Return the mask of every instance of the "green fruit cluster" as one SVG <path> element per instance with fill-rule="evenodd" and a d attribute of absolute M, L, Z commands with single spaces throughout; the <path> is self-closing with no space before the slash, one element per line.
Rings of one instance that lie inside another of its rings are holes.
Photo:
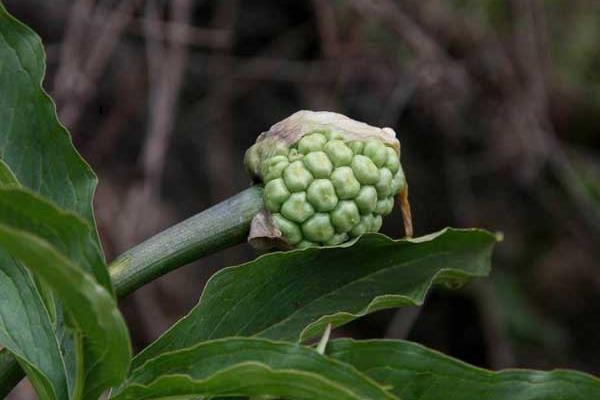
<path fill-rule="evenodd" d="M 260 175 L 265 185 L 264 199 L 267 210 L 271 213 L 275 223 L 291 246 L 300 248 L 318 245 L 330 245 L 339 244 L 367 232 L 377 232 L 382 226 L 382 218 L 393 210 L 394 196 L 405 187 L 405 179 L 397 151 L 375 138 L 362 141 L 345 141 L 341 134 L 317 131 L 305 135 L 296 143 L 263 160 L 260 165 Z"/>

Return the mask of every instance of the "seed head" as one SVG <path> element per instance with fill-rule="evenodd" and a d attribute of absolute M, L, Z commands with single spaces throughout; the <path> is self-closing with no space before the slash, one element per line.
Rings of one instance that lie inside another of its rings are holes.
<path fill-rule="evenodd" d="M 382 225 L 384 216 L 390 214 L 394 206 L 394 196 L 406 190 L 406 181 L 400 162 L 400 145 L 391 128 L 376 128 L 336 113 L 300 111 L 273 126 L 270 130 L 260 135 L 256 143 L 246 152 L 245 165 L 254 181 L 264 186 L 265 213 L 282 240 L 290 247 L 304 248 L 313 246 L 341 244 L 353 237 L 369 232 L 378 232 Z M 278 236 L 270 232 L 261 232 L 253 225 L 249 239 Z M 266 225 L 261 223 L 261 230 Z"/>

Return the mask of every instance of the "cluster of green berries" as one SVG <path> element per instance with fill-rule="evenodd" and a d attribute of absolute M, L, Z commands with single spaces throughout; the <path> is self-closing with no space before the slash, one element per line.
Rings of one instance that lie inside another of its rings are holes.
<path fill-rule="evenodd" d="M 375 138 L 359 141 L 345 141 L 342 135 L 328 132 L 313 132 L 303 136 L 298 142 L 288 148 L 280 149 L 273 155 L 263 160 L 260 165 L 260 175 L 265 185 L 264 192 L 265 206 L 272 216 L 275 223 L 291 246 L 300 248 L 318 245 L 336 245 L 367 232 L 378 232 L 382 224 L 382 217 L 392 212 L 395 197 L 405 186 L 405 179 L 396 150 Z"/>

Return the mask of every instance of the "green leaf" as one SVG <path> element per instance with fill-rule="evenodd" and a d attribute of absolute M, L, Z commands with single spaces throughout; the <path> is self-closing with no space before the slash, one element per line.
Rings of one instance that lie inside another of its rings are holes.
<path fill-rule="evenodd" d="M 96 230 L 92 206 L 96 177 L 75 149 L 65 128 L 58 121 L 54 104 L 42 88 L 45 63 L 41 41 L 35 33 L 8 14 L 4 6 L 0 5 L 0 120 L 0 185 L 22 185 L 49 200 L 53 205 L 25 192 L 1 192 L 0 197 L 1 223 L 10 228 L 33 235 L 51 246 L 74 266 L 90 273 L 113 297 L 113 291 Z M 54 295 L 60 300 L 65 294 L 53 292 L 40 274 L 32 274 L 3 247 L 0 251 L 0 315 L 2 319 L 0 341 L 15 356 L 28 375 L 42 399 L 78 397 L 85 373 L 80 364 L 84 363 L 89 378 L 106 367 L 105 362 L 111 358 L 102 353 L 103 344 L 95 341 L 77 322 L 81 316 L 65 315 L 61 305 L 54 302 Z M 18 372 L 13 363 L 3 363 L 0 372 L 0 385 L 5 391 Z M 108 381 L 113 375 L 121 373 L 123 363 L 116 363 L 113 371 L 105 371 Z M 72 305 L 66 305 L 67 311 L 72 314 Z M 90 358 L 97 353 L 99 359 Z"/>
<path fill-rule="evenodd" d="M 475 367 L 415 343 L 393 340 L 378 340 L 358 341 L 344 339 L 331 341 L 327 348 L 327 355 L 352 365 L 383 385 L 389 385 L 394 393 L 404 400 L 437 400 L 441 399 L 466 400 L 587 400 L 600 398 L 600 380 L 590 375 L 574 371 L 562 370 L 546 371 L 520 370 L 506 370 L 495 372 Z"/>
<path fill-rule="evenodd" d="M 72 260 L 76 260 L 84 270 L 94 276 L 97 281 L 109 291 L 112 287 L 101 252 L 94 238 L 95 234 L 86 223 L 74 214 L 60 209 L 31 192 L 12 187 L 14 188 L 0 188 L 0 222 L 32 232 L 48 241 L 58 250 Z"/>
<path fill-rule="evenodd" d="M 75 346 L 83 346 L 83 368 L 76 371 L 76 375 L 85 378 L 85 387 L 81 389 L 84 399 L 96 398 L 104 389 L 121 382 L 128 370 L 131 353 L 127 329 L 111 294 L 95 280 L 91 273 L 94 269 L 93 264 L 103 265 L 89 227 L 75 215 L 61 210 L 31 192 L 14 188 L 0 189 L 0 247 L 22 263 L 49 288 L 68 314 L 68 319 L 74 330 L 75 339 L 63 341 L 60 336 L 66 333 L 60 319 L 55 330 L 48 322 L 49 316 L 43 314 L 44 306 L 23 269 L 9 270 L 18 263 L 2 262 L 2 272 L 11 271 L 0 283 L 13 290 L 4 293 L 0 308 L 4 325 L 0 339 L 10 351 L 23 360 L 22 366 L 36 382 L 36 388 L 42 398 L 67 398 L 64 381 L 75 380 L 72 397 L 78 397 L 77 380 L 68 372 L 76 361 L 66 357 L 75 354 Z M 10 312 L 30 317 L 28 319 L 10 318 Z M 61 346 L 67 346 L 63 359 L 57 352 Z M 74 261 L 89 265 L 83 267 L 76 265 Z M 29 316 L 34 315 L 41 323 Z M 83 339 L 82 344 L 78 340 L 81 335 Z"/>
<path fill-rule="evenodd" d="M 462 284 L 473 277 L 484 276 L 489 273 L 491 252 L 496 239 L 492 234 L 479 230 L 446 229 L 440 232 L 420 238 L 396 241 L 379 234 L 364 235 L 358 241 L 337 247 L 300 250 L 267 254 L 241 266 L 227 268 L 214 275 L 207 284 L 198 305 L 164 335 L 134 358 L 135 367 L 162 353 L 189 347 L 207 340 L 230 336 L 257 336 L 281 340 L 304 340 L 319 334 L 328 323 L 337 326 L 379 309 L 421 304 L 431 285 L 437 283 L 452 285 Z"/>
<path fill-rule="evenodd" d="M 19 361 L 20 365 L 24 368 L 41 399 L 67 399 L 69 390 L 64 368 L 64 363 L 50 316 L 34 282 L 26 269 L 4 251 L 0 251 L 0 341 Z M 5 380 L 3 375 L 2 386 L 9 386 L 13 379 Z M 8 367 L 12 364 L 2 364 Z"/>
<path fill-rule="evenodd" d="M 321 355 L 316 350 L 296 344 L 249 338 L 231 338 L 206 342 L 190 348 L 168 353 L 151 360 L 133 372 L 122 389 L 114 396 L 115 400 L 136 400 L 164 398 L 178 396 L 189 398 L 196 396 L 272 396 L 290 399 L 322 399 L 343 400 L 392 399 L 396 398 L 373 381 L 349 366 Z"/>
<path fill-rule="evenodd" d="M 66 363 L 61 354 L 60 347 L 50 315 L 56 316 L 56 309 L 50 293 L 43 293 L 49 297 L 42 296 L 41 290 L 46 287 L 42 284 L 37 285 L 24 267 L 7 253 L 0 250 L 0 342 L 18 358 L 19 362 L 26 372 L 41 399 L 68 398 L 74 384 L 74 373 L 70 376 L 65 372 Z M 28 225 L 36 224 L 36 220 L 30 220 L 28 215 L 15 207 L 21 203 L 19 198 L 11 195 L 20 193 L 15 189 L 0 189 L 0 221 L 9 222 L 13 225 L 23 224 Z M 12 389 L 15 380 L 22 377 L 20 370 L 14 366 L 16 360 L 4 354 L 2 368 L 3 375 L 1 380 L 4 391 Z M 44 218 L 46 215 L 43 208 L 38 209 L 35 205 L 31 208 Z M 46 227 L 46 231 L 53 233 L 53 227 Z M 12 183 L 8 180 L 4 183 Z"/>
<path fill-rule="evenodd" d="M 12 17 L 0 2 L 0 94 L 0 158 L 10 167 L 21 184 L 49 199 L 64 209 L 72 211 L 81 216 L 95 229 L 92 201 L 97 179 L 90 168 L 76 151 L 66 130 L 58 121 L 54 104 L 41 86 L 45 70 L 45 57 L 40 38 L 30 29 Z"/>

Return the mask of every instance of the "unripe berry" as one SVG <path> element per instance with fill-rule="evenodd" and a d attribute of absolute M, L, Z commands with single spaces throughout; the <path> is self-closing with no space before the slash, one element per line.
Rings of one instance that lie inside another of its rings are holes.
<path fill-rule="evenodd" d="M 276 213 L 278 214 L 273 214 L 273 219 L 277 226 L 281 231 L 284 236 L 288 241 L 291 245 L 295 245 L 301 242 L 303 238 L 302 232 L 299 226 L 295 223 L 287 219 L 280 214 Z"/>
<path fill-rule="evenodd" d="M 379 181 L 375 184 L 375 188 L 377 192 L 379 198 L 384 198 L 392 194 L 392 182 L 393 178 L 392 174 L 390 170 L 386 168 L 381 168 L 379 171 Z"/>
<path fill-rule="evenodd" d="M 400 167 L 400 161 L 398 155 L 395 150 L 388 146 L 386 146 L 386 161 L 384 166 L 389 169 L 392 173 L 392 174 L 396 174 L 397 172 Z"/>
<path fill-rule="evenodd" d="M 325 152 L 321 151 L 317 151 L 309 153 L 305 156 L 303 160 L 306 167 L 311 174 L 316 178 L 328 178 L 331 174 L 333 170 L 333 165 Z"/>
<path fill-rule="evenodd" d="M 364 147 L 364 143 L 361 141 L 353 141 L 349 143 L 348 144 L 348 145 L 352 150 L 355 155 L 362 154 L 363 149 Z"/>
<path fill-rule="evenodd" d="M 372 226 L 371 228 L 372 232 L 378 232 L 381 228 L 383 223 L 383 219 L 381 215 L 375 215 L 373 219 Z"/>
<path fill-rule="evenodd" d="M 345 201 L 340 201 L 338 205 L 335 210 L 331 213 L 331 219 L 333 224 L 335 228 L 338 233 L 345 233 L 350 231 L 354 226 L 360 222 L 360 217 L 359 210 L 355 202 L 350 200 L 343 200 Z"/>
<path fill-rule="evenodd" d="M 377 202 L 377 198 L 378 198 L 376 189 L 372 186 L 368 185 L 362 187 L 359 193 L 354 200 L 359 209 L 362 214 L 367 214 L 372 213 L 375 209 Z"/>
<path fill-rule="evenodd" d="M 314 134 L 309 134 L 301 138 L 298 144 L 298 149 L 300 153 L 307 154 L 314 151 L 318 151 L 322 149 L 327 141 L 326 137 L 320 133 L 312 133 Z"/>
<path fill-rule="evenodd" d="M 288 158 L 285 156 L 275 156 L 270 158 L 264 162 L 261 168 L 261 173 L 263 177 L 264 182 L 268 182 L 274 179 L 280 178 L 284 170 L 289 164 Z"/>
<path fill-rule="evenodd" d="M 311 183 L 307 191 L 307 198 L 317 211 L 326 212 L 333 210 L 336 206 L 338 202 L 338 198 L 333 185 L 329 179 L 317 179 Z"/>
<path fill-rule="evenodd" d="M 328 156 L 331 161 L 335 167 L 346 166 L 350 166 L 354 154 L 350 148 L 341 140 L 333 140 L 324 145 L 324 151 Z"/>
<path fill-rule="evenodd" d="M 349 240 L 349 235 L 346 233 L 342 233 L 340 234 L 336 234 L 328 241 L 324 244 L 331 246 L 340 244 L 345 242 Z"/>
<path fill-rule="evenodd" d="M 283 179 L 280 178 L 269 181 L 265 186 L 264 192 L 265 202 L 266 207 L 271 213 L 279 212 L 281 205 L 290 197 L 291 193 L 287 188 Z"/>
<path fill-rule="evenodd" d="M 343 166 L 335 169 L 331 176 L 331 181 L 335 188 L 337 194 L 340 199 L 350 199 L 355 197 L 359 192 L 361 187 L 359 181 L 355 177 L 353 171 L 350 167 Z"/>
<path fill-rule="evenodd" d="M 375 219 L 373 214 L 367 214 L 369 215 L 362 216 L 361 220 L 365 223 L 367 228 L 367 232 L 375 232 L 374 227 L 375 229 Z"/>
<path fill-rule="evenodd" d="M 370 158 L 362 155 L 355 155 L 353 159 L 351 164 L 352 170 L 356 178 L 361 184 L 368 185 L 372 185 L 377 183 L 379 179 L 379 170 Z"/>
<path fill-rule="evenodd" d="M 288 189 L 293 192 L 298 192 L 306 190 L 310 184 L 313 180 L 313 177 L 309 171 L 305 167 L 303 162 L 299 160 L 293 162 L 284 170 L 283 175 L 284 180 Z"/>
<path fill-rule="evenodd" d="M 281 214 L 286 218 L 290 220 L 298 223 L 302 223 L 312 216 L 315 212 L 313 206 L 307 201 L 305 192 L 298 193 L 294 193 L 285 201 L 281 207 Z"/>
<path fill-rule="evenodd" d="M 379 169 L 385 164 L 387 156 L 386 150 L 386 146 L 378 140 L 371 139 L 365 143 L 363 151 L 363 155 L 368 156 Z"/>
<path fill-rule="evenodd" d="M 307 220 L 302 226 L 302 231 L 304 235 L 308 240 L 316 242 L 326 242 L 332 239 L 335 233 L 334 227 L 331 222 L 329 214 L 325 213 L 317 213 Z"/>
<path fill-rule="evenodd" d="M 361 217 L 359 223 L 354 226 L 350 232 L 350 236 L 354 237 L 359 236 L 370 231 L 372 223 L 372 218 L 371 214 L 369 214 Z"/>
<path fill-rule="evenodd" d="M 394 199 L 393 197 L 389 197 L 378 201 L 375 210 L 376 213 L 384 216 L 388 215 L 392 212 L 394 203 Z"/>
<path fill-rule="evenodd" d="M 404 189 L 406 185 L 406 181 L 404 173 L 402 168 L 400 167 L 394 176 L 392 182 L 392 193 L 395 193 L 394 194 L 398 193 Z"/>

